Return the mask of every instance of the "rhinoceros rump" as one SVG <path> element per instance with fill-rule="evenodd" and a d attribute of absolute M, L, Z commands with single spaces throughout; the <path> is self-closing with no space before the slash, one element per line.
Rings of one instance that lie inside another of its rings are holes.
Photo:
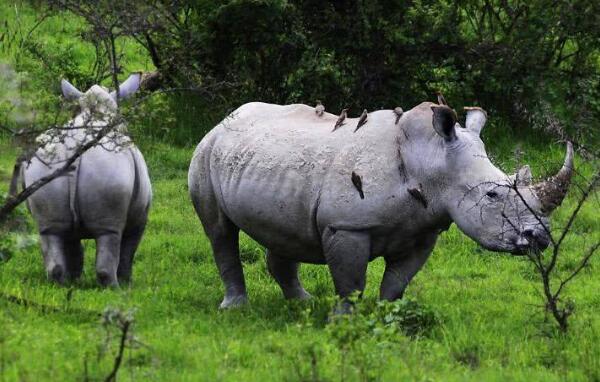
<path fill-rule="evenodd" d="M 251 102 L 240 107 L 206 135 L 196 148 L 189 170 L 188 181 L 192 201 L 212 245 L 215 260 L 226 289 L 221 308 L 247 302 L 244 278 L 238 250 L 238 234 L 240 229 L 267 248 L 268 269 L 281 287 L 286 298 L 304 298 L 308 296 L 298 280 L 298 264 L 302 262 L 328 264 L 338 294 L 342 297 L 364 289 L 367 262 L 382 255 L 387 263 L 380 292 L 381 298 L 391 300 L 401 297 L 405 287 L 428 258 L 439 234 L 453 222 L 466 234 L 488 249 L 519 254 L 531 248 L 546 248 L 549 239 L 543 226 L 548 224 L 547 218 L 530 210 L 548 212 L 565 196 L 566 188 L 552 190 L 543 185 L 529 185 L 528 180 L 517 176 L 518 192 L 512 186 L 515 181 L 493 165 L 488 158 L 479 134 L 486 120 L 486 112 L 477 108 L 468 109 L 465 129 L 457 123 L 455 113 L 448 107 L 424 103 L 404 113 L 396 125 L 397 114 L 389 109 L 370 113 L 367 124 L 354 133 L 358 119 L 346 119 L 344 126 L 331 133 L 338 117 L 328 113 L 319 118 L 312 108 L 304 105 L 283 106 Z M 568 184 L 572 168 L 572 149 L 570 144 L 562 178 Z M 352 181 L 352 172 L 361 176 L 362 199 Z M 547 193 L 541 192 L 539 187 L 546 187 Z"/>
<path fill-rule="evenodd" d="M 88 238 L 95 238 L 97 247 L 96 268 L 98 280 L 104 286 L 117 286 L 119 280 L 128 281 L 131 276 L 133 257 L 144 231 L 152 195 L 146 164 L 141 153 L 121 130 L 121 126 L 102 139 L 99 144 L 85 152 L 75 163 L 75 169 L 67 175 L 54 179 L 31 196 L 27 203 L 39 230 L 46 271 L 51 279 L 59 283 L 80 277 L 83 266 L 83 251 L 80 240 Z M 61 84 L 64 96 L 68 99 L 78 99 L 81 107 L 81 113 L 68 124 L 64 139 L 52 139 L 50 134 L 42 134 L 37 140 L 48 140 L 29 164 L 25 164 L 23 172 L 24 185 L 27 186 L 62 166 L 62 161 L 71 156 L 75 149 L 86 142 L 115 115 L 117 108 L 116 92 L 108 93 L 104 88 L 95 85 L 84 94 L 63 79 Z M 119 87 L 119 98 L 127 97 L 136 91 L 139 85 L 139 74 L 134 74 Z"/>

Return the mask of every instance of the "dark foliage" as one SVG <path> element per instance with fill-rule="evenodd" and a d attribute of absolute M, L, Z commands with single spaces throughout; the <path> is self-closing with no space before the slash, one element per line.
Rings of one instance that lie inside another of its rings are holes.
<path fill-rule="evenodd" d="M 219 89 L 218 113 L 252 100 L 282 103 L 302 102 L 310 104 L 322 99 L 327 110 L 335 113 L 350 106 L 350 116 L 357 116 L 364 109 L 392 108 L 399 105 L 407 109 L 425 100 L 434 100 L 436 90 L 442 91 L 452 106 L 459 110 L 465 105 L 480 105 L 515 129 L 555 127 L 557 123 L 572 136 L 584 141 L 597 141 L 600 118 L 600 74 L 598 68 L 600 56 L 600 3 L 588 0 L 464 0 L 455 2 L 426 0 L 412 1 L 374 0 L 370 1 L 262 0 L 131 1 L 125 6 L 115 6 L 112 1 L 54 0 L 56 4 L 69 4 L 68 8 L 87 9 L 113 19 L 123 34 L 131 36 L 144 46 L 160 74 L 165 87 L 201 87 L 228 84 L 226 88 Z M 215 97 L 184 97 L 196 103 L 215 104 Z M 181 98 L 172 103 L 181 108 Z"/>

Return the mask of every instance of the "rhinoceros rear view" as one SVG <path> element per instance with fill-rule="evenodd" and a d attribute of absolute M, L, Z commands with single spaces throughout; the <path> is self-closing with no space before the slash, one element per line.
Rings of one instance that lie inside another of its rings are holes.
<path fill-rule="evenodd" d="M 128 281 L 131 276 L 133 257 L 144 231 L 152 194 L 146 164 L 142 155 L 125 134 L 117 128 L 102 139 L 99 144 L 86 151 L 75 163 L 75 169 L 67 175 L 55 179 L 41 188 L 28 199 L 28 206 L 38 226 L 45 266 L 49 277 L 60 283 L 80 276 L 83 266 L 83 251 L 80 240 L 88 238 L 95 238 L 97 247 L 96 268 L 98 280 L 102 285 L 118 286 L 118 279 Z M 104 88 L 96 85 L 83 94 L 63 79 L 62 86 L 65 98 L 78 99 L 82 109 L 80 114 L 66 126 L 64 134 L 42 134 L 38 139 L 44 144 L 32 161 L 24 166 L 23 176 L 25 187 L 63 166 L 63 161 L 72 156 L 73 152 L 94 137 L 98 131 L 111 122 L 117 108 L 115 92 L 109 94 Z M 127 97 L 137 90 L 139 83 L 139 74 L 130 77 L 119 89 L 119 97 Z"/>
<path fill-rule="evenodd" d="M 405 287 L 428 258 L 439 234 L 453 222 L 466 234 L 488 249 L 517 253 L 547 247 L 549 239 L 543 226 L 548 224 L 546 215 L 562 201 L 572 173 L 573 152 L 569 144 L 564 167 L 551 182 L 530 185 L 529 168 L 520 169 L 518 177 L 509 177 L 490 162 L 479 134 L 486 120 L 486 113 L 477 107 L 468 109 L 465 129 L 457 124 L 454 111 L 445 106 L 423 103 L 399 116 L 398 111 L 384 110 L 370 113 L 364 125 L 355 132 L 359 120 L 346 118 L 338 129 L 331 132 L 339 117 L 326 113 L 321 116 L 310 107 L 303 105 L 283 106 L 252 102 L 240 107 L 204 137 L 196 149 L 190 166 L 188 180 L 192 201 L 212 245 L 215 259 L 226 290 L 221 308 L 246 303 L 247 296 L 238 247 L 238 234 L 240 229 L 267 248 L 268 269 L 281 287 L 286 298 L 304 298 L 309 296 L 298 280 L 298 264 L 302 262 L 328 264 L 338 294 L 342 297 L 364 289 L 367 263 L 381 255 L 387 263 L 381 287 L 381 298 L 391 300 L 401 297 Z"/>

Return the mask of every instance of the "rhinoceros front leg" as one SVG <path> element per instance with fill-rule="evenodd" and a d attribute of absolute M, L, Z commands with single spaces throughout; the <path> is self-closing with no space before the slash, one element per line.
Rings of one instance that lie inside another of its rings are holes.
<path fill-rule="evenodd" d="M 397 259 L 392 259 L 386 258 L 386 266 L 382 282 L 380 288 L 380 299 L 384 300 L 393 301 L 402 298 L 404 291 L 411 280 L 422 267 L 428 258 L 432 250 L 434 242 L 424 248 L 414 251 L 408 255 Z"/>
<path fill-rule="evenodd" d="M 103 286 L 118 287 L 117 274 L 117 270 L 119 262 L 121 238 L 121 234 L 115 233 L 107 233 L 96 238 L 96 273 L 98 282 Z"/>
<path fill-rule="evenodd" d="M 286 299 L 307 299 L 311 297 L 310 295 L 302 286 L 298 276 L 299 263 L 287 259 L 276 254 L 271 250 L 267 250 L 266 256 L 267 258 L 267 266 L 270 273 L 280 286 Z"/>
<path fill-rule="evenodd" d="M 328 227 L 325 233 L 323 243 L 324 255 L 332 276 L 336 291 L 339 296 L 344 299 L 357 291 L 362 294 L 366 281 L 366 274 L 367 266 L 370 255 L 370 236 L 367 232 L 335 230 Z M 347 312 L 351 307 L 345 300 L 340 308 L 342 312 Z"/>

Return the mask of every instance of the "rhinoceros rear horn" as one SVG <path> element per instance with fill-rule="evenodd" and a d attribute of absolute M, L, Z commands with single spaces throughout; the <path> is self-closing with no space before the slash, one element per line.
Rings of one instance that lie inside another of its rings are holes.
<path fill-rule="evenodd" d="M 557 174 L 547 179 L 532 186 L 532 189 L 539 200 L 542 208 L 542 213 L 549 214 L 561 204 L 568 190 L 572 176 L 574 167 L 574 156 L 572 142 L 567 142 L 567 150 L 563 166 L 558 172 Z"/>
<path fill-rule="evenodd" d="M 431 108 L 433 112 L 433 118 L 432 123 L 435 130 L 439 135 L 443 137 L 446 142 L 453 141 L 456 137 L 455 127 L 457 120 L 457 116 L 454 110 L 446 106 L 432 106 Z"/>

